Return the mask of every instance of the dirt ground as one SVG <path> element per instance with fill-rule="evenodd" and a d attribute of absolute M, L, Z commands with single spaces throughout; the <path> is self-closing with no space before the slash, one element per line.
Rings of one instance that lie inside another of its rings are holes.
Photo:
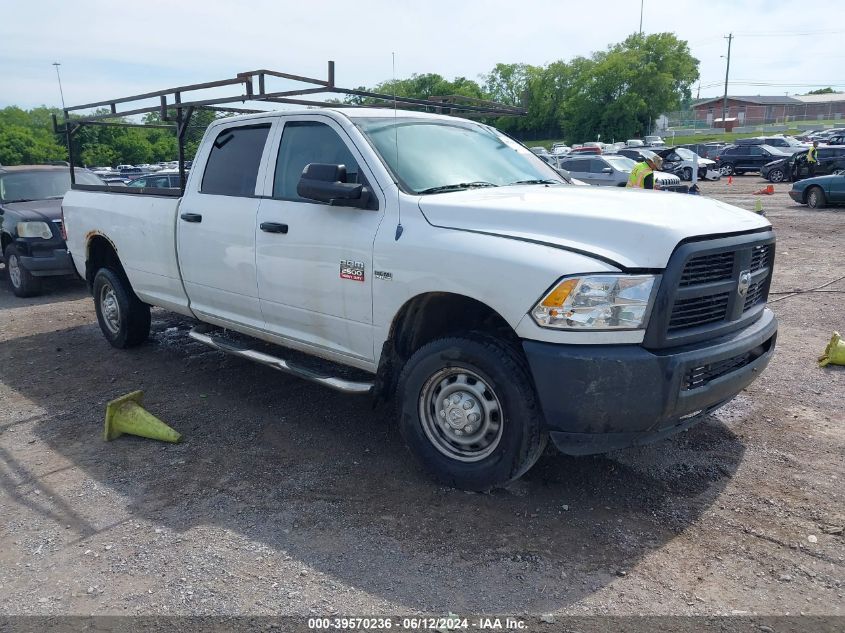
<path fill-rule="evenodd" d="M 788 614 L 845 615 L 845 367 L 818 368 L 816 360 L 835 329 L 845 332 L 845 280 L 813 293 L 790 296 L 780 293 L 819 285 L 844 275 L 845 209 L 814 211 L 791 203 L 782 184 L 773 196 L 754 197 L 751 192 L 765 185 L 757 175 L 702 185 L 706 194 L 751 210 L 759 198 L 780 239 L 771 305 L 781 322 L 776 356 L 763 376 L 730 404 L 684 434 L 652 446 L 577 459 L 548 452 L 520 483 L 489 495 L 470 494 L 433 485 L 407 455 L 387 409 L 373 410 L 367 399 L 341 395 L 188 341 L 189 321 L 155 310 L 150 343 L 129 352 L 111 349 L 99 332 L 90 298 L 81 282 L 51 282 L 43 297 L 23 301 L 0 289 L 0 615 L 23 614 L 329 614 L 510 613 L 537 623 L 541 614 Z M 139 388 L 145 391 L 145 406 L 185 435 L 176 446 L 127 436 L 105 444 L 102 429 L 106 401 Z"/>

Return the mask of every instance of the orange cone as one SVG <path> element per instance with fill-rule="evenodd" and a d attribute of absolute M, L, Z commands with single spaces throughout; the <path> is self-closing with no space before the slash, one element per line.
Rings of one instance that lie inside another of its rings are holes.
<path fill-rule="evenodd" d="M 774 194 L 774 188 L 773 184 L 769 184 L 766 189 L 766 194 L 770 195 Z"/>
<path fill-rule="evenodd" d="M 732 175 L 729 175 L 728 178 L 727 184 L 730 185 L 732 185 L 733 180 L 732 179 Z"/>

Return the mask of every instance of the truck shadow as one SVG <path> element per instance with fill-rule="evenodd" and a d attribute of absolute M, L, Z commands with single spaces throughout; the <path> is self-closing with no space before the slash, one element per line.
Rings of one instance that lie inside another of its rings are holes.
<path fill-rule="evenodd" d="M 16 297 L 10 289 L 5 264 L 0 263 L 0 309 L 13 308 L 37 305 L 46 305 L 59 302 L 76 300 L 83 298 L 88 294 L 85 282 L 79 278 L 69 277 L 49 277 L 43 279 L 43 292 L 36 297 L 24 298 Z"/>
<path fill-rule="evenodd" d="M 536 612 L 563 608 L 607 585 L 690 526 L 717 498 L 743 458 L 744 448 L 734 434 L 714 417 L 682 435 L 659 444 L 597 457 L 573 458 L 547 453 L 529 474 L 510 488 L 482 496 L 436 486 L 413 464 L 392 424 L 391 411 L 372 409 L 368 399 L 345 396 L 205 348 L 185 337 L 189 322 L 155 312 L 153 338 L 144 347 L 122 352 L 108 347 L 95 324 L 5 341 L 0 348 L 0 381 L 40 407 L 44 414 L 32 420 L 3 420 L 0 428 L 27 422 L 50 449 L 99 485 L 114 489 L 129 504 L 114 511 L 183 532 L 200 525 L 214 525 L 288 555 L 342 583 L 417 611 Z M 18 504 L 76 532 L 79 540 L 106 529 L 85 516 L 84 505 L 32 476 L 19 452 L 0 451 L 0 486 Z M 145 407 L 185 435 L 183 444 L 169 445 L 127 436 L 106 444 L 101 437 L 105 401 L 136 389 L 146 390 Z M 14 492 L 23 479 L 44 489 L 40 499 L 54 499 L 49 505 L 28 503 Z M 15 361 L 24 358 L 34 367 L 57 367 L 63 378 L 59 389 L 54 375 L 18 371 Z"/>

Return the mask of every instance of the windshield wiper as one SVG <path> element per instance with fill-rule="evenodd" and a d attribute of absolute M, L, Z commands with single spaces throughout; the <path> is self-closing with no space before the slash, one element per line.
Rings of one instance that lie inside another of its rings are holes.
<path fill-rule="evenodd" d="M 484 181 L 476 181 L 472 182 L 458 183 L 433 187 L 416 192 L 421 195 L 463 190 L 472 188 L 489 187 L 498 187 L 496 184 Z"/>
<path fill-rule="evenodd" d="M 560 181 L 548 179 L 530 179 L 526 180 L 522 180 L 509 183 L 509 185 L 520 185 L 549 184 L 562 184 L 562 182 Z"/>

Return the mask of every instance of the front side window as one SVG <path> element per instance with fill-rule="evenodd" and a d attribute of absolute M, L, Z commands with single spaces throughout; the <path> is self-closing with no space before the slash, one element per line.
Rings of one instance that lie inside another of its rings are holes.
<path fill-rule="evenodd" d="M 270 124 L 265 125 L 236 127 L 223 130 L 217 136 L 213 144 L 202 179 L 201 193 L 210 194 L 240 196 L 254 196 L 257 176 L 265 143 L 270 129 Z"/>
<path fill-rule="evenodd" d="M 297 193 L 297 186 L 304 168 L 310 163 L 345 165 L 348 183 L 359 183 L 359 167 L 347 146 L 333 129 L 325 123 L 309 121 L 294 121 L 285 123 L 276 164 L 272 197 L 276 198 L 314 202 L 300 197 Z"/>
<path fill-rule="evenodd" d="M 353 120 L 367 138 L 406 192 L 416 194 L 426 194 L 477 186 L 499 186 L 530 181 L 564 183 L 558 173 L 523 146 L 488 126 L 457 120 L 427 119 L 401 117 L 397 118 L 361 118 Z"/>

